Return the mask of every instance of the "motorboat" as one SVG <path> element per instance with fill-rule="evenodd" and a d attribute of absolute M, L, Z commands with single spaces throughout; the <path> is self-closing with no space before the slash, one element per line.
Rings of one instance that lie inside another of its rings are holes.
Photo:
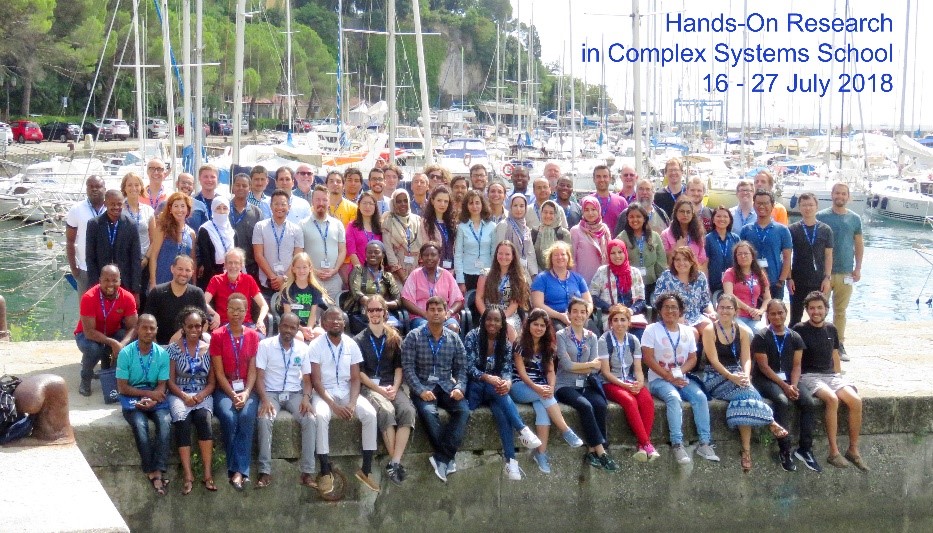
<path fill-rule="evenodd" d="M 870 195 L 861 202 L 871 216 L 917 224 L 924 224 L 927 219 L 933 215 L 933 180 L 928 176 L 923 179 L 911 181 L 900 179 L 890 179 L 873 184 Z"/>

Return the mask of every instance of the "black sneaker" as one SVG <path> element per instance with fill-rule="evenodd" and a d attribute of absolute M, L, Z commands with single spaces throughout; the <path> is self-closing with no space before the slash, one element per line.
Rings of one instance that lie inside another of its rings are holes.
<path fill-rule="evenodd" d="M 781 450 L 779 454 L 781 466 L 785 471 L 790 472 L 795 472 L 797 469 L 794 459 L 793 454 L 788 450 Z"/>
<path fill-rule="evenodd" d="M 589 465 L 595 468 L 602 468 L 602 464 L 599 457 L 593 452 L 589 452 L 585 455 L 584 459 Z"/>
<path fill-rule="evenodd" d="M 798 449 L 794 454 L 794 458 L 795 457 L 803 462 L 807 468 L 813 471 L 818 472 L 822 472 L 822 468 L 816 460 L 814 456 L 811 451 L 807 450 Z"/>
<path fill-rule="evenodd" d="M 401 482 L 408 478 L 407 477 L 407 471 L 403 465 L 399 463 L 399 464 L 396 465 L 396 472 Z"/>
<path fill-rule="evenodd" d="M 82 380 L 79 386 L 79 394 L 86 397 L 91 397 L 91 385 L 90 380 Z"/>
<path fill-rule="evenodd" d="M 603 455 L 599 457 L 599 462 L 601 467 L 608 472 L 614 473 L 619 471 L 619 467 L 615 461 L 606 453 L 603 453 Z"/>

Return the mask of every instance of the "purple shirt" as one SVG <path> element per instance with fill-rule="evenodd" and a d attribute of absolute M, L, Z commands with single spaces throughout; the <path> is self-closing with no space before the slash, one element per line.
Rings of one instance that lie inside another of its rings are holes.
<path fill-rule="evenodd" d="M 589 196 L 595 197 L 600 204 L 601 210 L 602 220 L 607 226 L 611 230 L 616 227 L 617 222 L 620 215 L 628 206 L 628 202 L 620 195 L 610 192 L 608 198 L 604 198 L 599 196 L 595 193 Z"/>
<path fill-rule="evenodd" d="M 352 223 L 346 227 L 346 251 L 348 260 L 351 255 L 356 255 L 360 263 L 366 263 L 366 255 L 365 250 L 368 243 L 372 240 L 382 241 L 382 236 L 378 233 L 373 233 L 362 230 L 356 227 L 354 223 Z"/>

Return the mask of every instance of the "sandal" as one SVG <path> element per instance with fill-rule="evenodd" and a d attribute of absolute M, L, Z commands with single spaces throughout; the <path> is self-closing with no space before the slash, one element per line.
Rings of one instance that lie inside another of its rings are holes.
<path fill-rule="evenodd" d="M 148 478 L 155 492 L 159 495 L 165 495 L 165 487 L 166 483 L 159 477 L 152 478 Z M 158 481 L 158 486 L 156 484 Z"/>
<path fill-rule="evenodd" d="M 267 473 L 261 473 L 256 484 L 256 489 L 261 489 L 267 487 L 271 484 L 272 480 L 271 475 Z"/>
<path fill-rule="evenodd" d="M 238 491 L 242 491 L 244 487 L 243 486 L 243 478 L 241 477 L 235 479 L 235 477 L 231 477 L 229 478 L 229 482 L 233 487 L 234 489 Z"/>
<path fill-rule="evenodd" d="M 778 422 L 774 422 L 768 427 L 774 437 L 777 439 L 782 439 L 788 436 L 788 431 L 777 423 Z"/>
<path fill-rule="evenodd" d="M 181 492 L 182 495 L 187 495 L 191 493 L 193 488 L 194 480 L 192 479 L 185 479 L 184 481 L 183 488 Z"/>
<path fill-rule="evenodd" d="M 209 479 L 204 479 L 202 482 L 205 488 L 209 491 L 214 492 L 218 490 L 212 478 L 207 478 Z"/>
<path fill-rule="evenodd" d="M 752 463 L 751 459 L 750 450 L 741 450 L 741 465 L 743 472 L 747 474 L 751 471 L 752 467 Z"/>

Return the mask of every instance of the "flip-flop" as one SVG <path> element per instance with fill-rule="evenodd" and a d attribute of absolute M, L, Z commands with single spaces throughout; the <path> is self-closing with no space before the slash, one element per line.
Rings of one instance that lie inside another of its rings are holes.
<path fill-rule="evenodd" d="M 256 489 L 260 489 L 268 487 L 271 483 L 272 479 L 270 474 L 262 473 L 259 477 L 256 484 Z"/>
<path fill-rule="evenodd" d="M 161 478 L 158 477 L 154 478 L 148 478 L 153 488 L 158 495 L 165 495 L 165 486 L 166 484 Z M 160 486 L 156 486 L 157 480 L 160 484 Z"/>
<path fill-rule="evenodd" d="M 181 492 L 182 495 L 187 495 L 191 493 L 193 489 L 194 480 L 192 479 L 185 479 L 184 481 L 183 488 Z"/>
<path fill-rule="evenodd" d="M 218 490 L 212 478 L 208 478 L 210 479 L 206 479 L 202 482 L 205 488 L 209 491 L 214 492 Z"/>
<path fill-rule="evenodd" d="M 238 491 L 242 491 L 243 489 L 243 483 L 242 478 L 236 482 L 232 477 L 229 479 L 229 483 L 233 486 L 234 489 Z"/>

